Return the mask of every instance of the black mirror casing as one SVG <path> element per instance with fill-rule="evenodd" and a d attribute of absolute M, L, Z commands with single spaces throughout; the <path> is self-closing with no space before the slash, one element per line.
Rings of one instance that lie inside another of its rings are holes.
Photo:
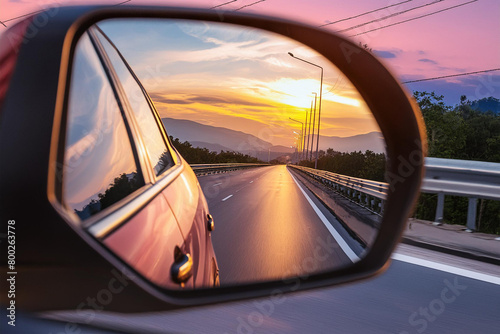
<path fill-rule="evenodd" d="M 390 72 L 369 52 L 340 36 L 311 26 L 274 18 L 229 12 L 161 7 L 104 6 L 100 7 L 69 7 L 40 13 L 33 17 L 25 35 L 15 37 L 22 38 L 16 65 L 1 111 L 0 146 L 1 163 L 0 195 L 2 227 L 10 219 L 17 220 L 17 290 L 16 301 L 25 311 L 86 308 L 86 300 L 119 281 L 125 288 L 114 296 L 106 307 L 106 311 L 138 312 L 162 310 L 248 298 L 280 295 L 287 292 L 334 285 L 373 276 L 387 267 L 390 255 L 398 243 L 416 199 L 423 174 L 423 160 L 426 150 L 425 129 L 418 107 Z M 104 19 L 137 17 L 211 21 L 241 25 L 265 30 L 286 36 L 310 47 L 332 62 L 351 81 L 373 113 L 386 140 L 388 161 L 387 171 L 389 191 L 380 232 L 370 250 L 362 260 L 347 268 L 335 272 L 285 280 L 250 284 L 242 286 L 190 291 L 173 291 L 160 289 L 143 278 L 84 231 L 61 219 L 66 214 L 59 206 L 61 195 L 56 188 L 57 162 L 61 154 L 57 146 L 59 129 L 65 118 L 73 55 L 78 38 L 91 26 Z M 21 173 L 27 177 L 14 181 L 13 176 Z M 7 271 L 6 263 L 2 261 L 2 270 Z M 21 109 L 26 117 L 17 117 Z M 36 149 L 31 144 L 34 140 L 38 143 Z M 6 295 L 2 295 L 2 303 L 6 302 Z M 31 189 L 29 195 L 22 189 Z M 30 209 L 24 208 L 29 201 Z M 44 90 L 37 89 L 43 84 Z"/>

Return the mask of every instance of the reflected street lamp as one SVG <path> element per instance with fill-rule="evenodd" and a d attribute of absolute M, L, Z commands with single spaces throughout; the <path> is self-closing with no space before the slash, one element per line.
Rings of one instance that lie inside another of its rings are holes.
<path fill-rule="evenodd" d="M 313 114 L 312 131 L 311 144 L 311 148 L 310 159 L 312 162 L 312 156 L 314 149 L 314 137 L 315 131 L 316 117 L 317 99 L 317 94 L 316 92 L 312 92 L 313 95 L 314 93 L 314 98 L 313 103 L 314 101 Z"/>
<path fill-rule="evenodd" d="M 288 52 L 289 55 L 294 58 L 321 69 L 320 90 L 319 106 L 318 113 L 318 129 L 316 147 L 315 168 L 316 169 L 317 169 L 319 142 L 320 122 L 321 111 L 322 97 L 322 91 L 323 73 L 323 69 L 321 66 L 295 56 L 290 52 Z"/>
<path fill-rule="evenodd" d="M 304 123 L 300 121 L 294 119 L 290 117 L 289 118 L 289 119 L 296 122 L 301 124 L 301 132 L 299 135 L 298 144 L 297 146 L 300 153 L 298 157 L 300 163 L 301 158 L 302 160 L 303 158 L 303 144 L 302 146 L 303 139 L 304 127 Z"/>

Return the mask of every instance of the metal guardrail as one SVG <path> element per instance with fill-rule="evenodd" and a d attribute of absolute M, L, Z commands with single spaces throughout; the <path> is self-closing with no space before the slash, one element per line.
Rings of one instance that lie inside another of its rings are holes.
<path fill-rule="evenodd" d="M 435 218 L 435 222 L 439 223 L 443 220 L 444 204 L 445 195 L 462 196 L 468 198 L 467 229 L 472 232 L 476 229 L 477 199 L 483 199 L 500 200 L 500 163 L 434 158 L 426 158 L 425 164 L 426 170 L 421 190 L 424 193 L 434 193 L 438 195 L 438 199 Z"/>
<path fill-rule="evenodd" d="M 435 218 L 435 222 L 440 223 L 443 217 L 445 195 L 468 197 L 469 201 L 466 227 L 471 231 L 476 230 L 477 199 L 484 199 L 500 200 L 500 163 L 495 163 L 449 159 L 431 158 L 425 158 L 425 175 L 421 189 L 422 193 L 437 193 L 438 201 Z M 374 211 L 381 214 L 383 210 L 383 202 L 387 195 L 388 183 L 379 182 L 346 176 L 326 171 L 294 165 L 288 165 L 306 173 L 312 177 L 328 185 L 345 196 Z"/>
<path fill-rule="evenodd" d="M 343 196 L 357 203 L 373 212 L 380 215 L 383 213 L 384 204 L 387 194 L 388 185 L 387 183 L 358 178 L 348 176 L 327 171 L 307 167 L 292 165 L 288 166 L 301 171 L 306 174 L 315 179 L 330 187 Z"/>
<path fill-rule="evenodd" d="M 224 163 L 222 164 L 191 164 L 190 166 L 193 170 L 197 176 L 220 173 L 225 172 L 237 170 L 237 169 L 250 168 L 269 166 L 270 164 L 245 163 Z"/>

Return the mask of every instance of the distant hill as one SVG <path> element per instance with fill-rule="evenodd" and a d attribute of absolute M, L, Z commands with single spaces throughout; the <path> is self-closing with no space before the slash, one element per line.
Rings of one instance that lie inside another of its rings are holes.
<path fill-rule="evenodd" d="M 189 141 L 193 147 L 197 147 L 206 148 L 212 151 L 220 152 L 221 150 L 238 152 L 256 157 L 261 160 L 265 161 L 274 159 L 281 157 L 291 156 L 295 151 L 295 149 L 287 146 L 277 145 L 273 145 L 250 134 L 225 128 L 201 124 L 193 121 L 168 118 L 161 118 L 169 135 L 182 141 Z M 364 151 L 369 150 L 379 153 L 385 152 L 385 143 L 380 132 L 372 132 L 365 134 L 350 137 L 320 136 L 320 149 L 325 150 L 331 148 L 340 152 Z"/>
<path fill-rule="evenodd" d="M 347 152 L 360 151 L 365 152 L 366 150 L 370 150 L 376 153 L 385 153 L 385 140 L 380 132 L 371 132 L 364 134 L 347 137 L 327 136 L 320 136 L 319 148 L 326 151 L 329 147 L 338 152 Z"/>
<path fill-rule="evenodd" d="M 277 145 L 270 147 L 270 151 L 273 152 L 291 153 L 295 152 L 295 149 L 291 147 L 287 146 Z"/>
<path fill-rule="evenodd" d="M 210 151 L 220 152 L 221 151 L 235 151 L 231 149 L 222 145 L 218 144 L 209 143 L 197 141 L 189 141 L 193 147 L 206 148 Z"/>
<path fill-rule="evenodd" d="M 250 134 L 225 128 L 201 124 L 193 121 L 168 118 L 162 118 L 162 121 L 169 135 L 182 141 L 196 142 L 208 144 L 215 150 L 222 147 L 213 146 L 214 144 L 219 145 L 227 149 L 243 153 L 250 152 L 266 151 L 274 145 L 270 143 Z"/>
<path fill-rule="evenodd" d="M 470 103 L 471 108 L 483 112 L 491 111 L 498 115 L 499 113 L 500 115 L 500 100 L 493 97 L 487 97 L 489 98 L 484 98 L 479 100 L 473 101 Z"/>

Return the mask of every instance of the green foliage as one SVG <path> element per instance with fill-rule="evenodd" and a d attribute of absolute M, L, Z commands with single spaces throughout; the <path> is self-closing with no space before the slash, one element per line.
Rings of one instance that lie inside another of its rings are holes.
<path fill-rule="evenodd" d="M 133 172 L 131 178 L 124 173 L 114 179 L 114 182 L 106 189 L 104 193 L 99 193 L 98 196 L 100 204 L 100 209 L 102 210 L 110 206 L 120 200 L 124 198 L 139 188 L 143 183 L 140 179 L 137 173 Z"/>
<path fill-rule="evenodd" d="M 320 152 L 318 162 L 318 169 L 326 170 L 336 173 L 354 177 L 378 181 L 384 181 L 385 167 L 386 165 L 385 154 L 381 153 L 375 153 L 372 151 L 368 150 L 363 153 L 359 151 L 347 153 L 343 153 L 335 151 L 330 147 L 325 153 L 324 151 Z M 314 162 L 308 161 L 301 161 L 299 165 L 310 167 L 314 167 Z"/>
<path fill-rule="evenodd" d="M 437 206 L 437 194 L 429 194 L 421 193 L 418 202 L 417 206 L 414 213 L 414 217 L 420 219 L 429 221 L 433 221 L 435 217 L 435 214 Z"/>
<path fill-rule="evenodd" d="M 421 108 L 427 130 L 429 155 L 431 157 L 496 162 L 500 162 L 500 114 L 496 114 L 492 111 L 483 112 L 476 109 L 477 101 L 468 101 L 466 96 L 462 96 L 458 105 L 454 107 L 444 105 L 443 96 L 439 96 L 433 93 L 415 91 L 414 96 Z M 477 228 L 483 232 L 500 234 L 500 202 L 482 200 L 478 209 Z M 466 224 L 468 203 L 466 197 L 459 197 L 447 196 L 445 200 L 444 215 L 445 222 L 457 224 Z M 420 198 L 416 211 L 416 217 L 422 219 L 433 220 L 435 210 L 435 195 L 423 194 Z M 428 207 L 431 202 L 434 210 Z"/>
<path fill-rule="evenodd" d="M 218 153 L 214 151 L 211 151 L 206 148 L 193 147 L 188 141 L 182 142 L 177 138 L 169 137 L 173 145 L 185 160 L 190 164 L 202 164 L 225 163 L 256 163 L 263 162 L 254 157 L 242 153 L 222 150 Z"/>
<path fill-rule="evenodd" d="M 451 109 L 451 107 L 445 105 L 443 101 L 444 97 L 436 95 L 434 92 L 430 93 L 424 92 L 415 92 L 414 95 L 422 111 L 426 126 L 428 142 L 429 156 L 444 158 L 455 158 L 462 155 L 466 145 L 465 122 L 463 118 L 459 112 Z"/>
<path fill-rule="evenodd" d="M 484 231 L 495 234 L 500 235 L 500 201 L 486 200 L 479 200 L 478 219 L 477 226 L 479 230 Z"/>

